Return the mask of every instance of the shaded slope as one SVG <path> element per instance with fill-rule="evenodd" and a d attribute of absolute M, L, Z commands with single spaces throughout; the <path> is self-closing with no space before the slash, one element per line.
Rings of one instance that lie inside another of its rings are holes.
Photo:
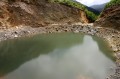
<path fill-rule="evenodd" d="M 88 7 L 86 6 L 88 10 L 93 12 L 98 15 L 100 14 L 99 10 L 93 9 L 95 8 Z"/>
<path fill-rule="evenodd" d="M 113 0 L 111 1 L 111 2 L 107 4 L 106 8 L 104 10 L 101 14 L 99 18 L 94 24 L 96 26 L 108 27 L 113 28 L 119 30 L 120 30 L 120 3 L 111 3 Z M 110 4 L 112 5 L 108 7 L 109 4 Z M 114 0 L 114 1 L 118 1 L 116 0 Z"/>

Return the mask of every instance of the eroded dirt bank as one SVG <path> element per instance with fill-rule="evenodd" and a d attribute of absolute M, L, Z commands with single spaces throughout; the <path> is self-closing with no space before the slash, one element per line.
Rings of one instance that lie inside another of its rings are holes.
<path fill-rule="evenodd" d="M 5 1 L 0 1 L 0 29 L 9 28 L 17 26 L 24 25 L 34 27 L 43 27 L 49 24 L 58 23 L 73 23 L 75 22 L 88 23 L 89 21 L 84 10 L 83 10 L 76 8 L 65 5 L 64 4 L 52 3 L 47 0 L 3 0 Z"/>
<path fill-rule="evenodd" d="M 103 10 L 103 11 L 97 20 L 94 24 L 95 26 L 106 27 L 113 28 L 117 30 L 120 30 L 120 4 L 116 5 L 115 5 L 107 8 Z"/>

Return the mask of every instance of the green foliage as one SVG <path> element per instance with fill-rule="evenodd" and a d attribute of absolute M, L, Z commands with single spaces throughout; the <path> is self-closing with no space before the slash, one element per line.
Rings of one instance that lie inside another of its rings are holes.
<path fill-rule="evenodd" d="M 69 0 L 48 0 L 51 2 L 59 3 L 67 5 L 81 9 L 85 9 L 85 6 L 84 5 L 79 3 L 75 1 Z"/>
<path fill-rule="evenodd" d="M 93 22 L 98 18 L 98 14 L 94 14 L 94 13 L 86 9 L 85 10 L 86 14 L 88 18 L 91 22 Z"/>
<path fill-rule="evenodd" d="M 78 2 L 71 0 L 48 0 L 51 2 L 59 3 L 63 4 L 74 7 L 78 8 L 85 11 L 88 18 L 91 22 L 93 22 L 97 19 L 98 15 L 99 14 L 96 14 L 90 11 L 86 8 L 87 7 L 82 4 Z"/>
<path fill-rule="evenodd" d="M 120 0 L 111 0 L 106 6 L 105 8 L 109 8 L 108 7 L 120 4 Z"/>

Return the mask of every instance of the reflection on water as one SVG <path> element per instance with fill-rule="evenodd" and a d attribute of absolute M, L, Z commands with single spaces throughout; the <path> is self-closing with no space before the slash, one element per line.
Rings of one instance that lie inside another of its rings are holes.
<path fill-rule="evenodd" d="M 112 53 L 105 43 L 101 44 L 99 44 L 101 41 L 104 42 L 98 38 L 89 36 L 87 35 L 73 34 L 69 33 L 71 34 L 58 34 L 42 35 L 38 35 L 31 38 L 20 39 L 16 40 L 9 40 L 1 43 L 0 48 L 0 72 L 1 78 L 8 79 L 105 79 L 106 76 L 115 72 L 109 67 L 115 67 L 115 65 L 112 60 L 111 60 L 107 57 L 111 57 L 108 54 L 108 53 Z M 102 47 L 103 45 L 104 49 Z M 106 53 L 106 55 L 103 54 Z"/>

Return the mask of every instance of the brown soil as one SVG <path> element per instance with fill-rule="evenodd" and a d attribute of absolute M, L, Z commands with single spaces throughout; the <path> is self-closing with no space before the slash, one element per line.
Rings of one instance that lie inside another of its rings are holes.
<path fill-rule="evenodd" d="M 42 27 L 52 23 L 65 23 L 69 22 L 67 23 L 78 22 L 87 23 L 88 21 L 88 20 L 86 16 L 85 12 L 79 9 L 68 6 L 61 4 L 55 3 L 51 3 L 46 0 L 2 0 L 4 1 L 0 1 L 0 26 L 3 26 L 0 28 L 7 28 L 20 25 L 26 25 L 34 27 Z"/>
<path fill-rule="evenodd" d="M 99 18 L 94 24 L 94 26 L 98 26 L 107 27 L 113 28 L 119 30 L 120 30 L 120 3 L 119 5 L 113 6 L 110 7 L 104 10 Z"/>

